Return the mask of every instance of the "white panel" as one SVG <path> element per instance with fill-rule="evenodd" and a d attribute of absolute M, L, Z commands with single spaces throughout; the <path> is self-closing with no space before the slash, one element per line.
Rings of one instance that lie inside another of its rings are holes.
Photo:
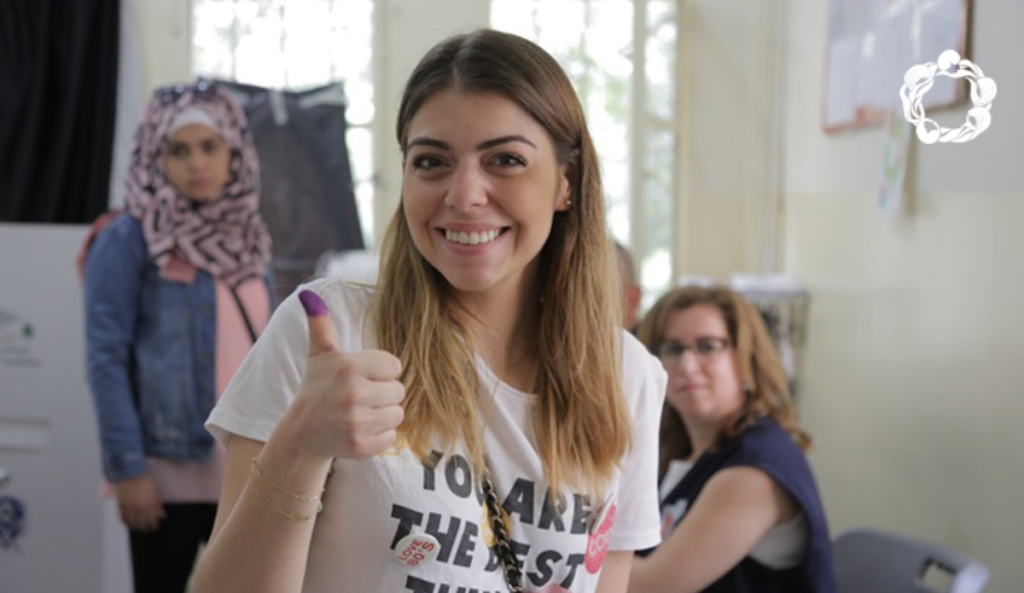
<path fill-rule="evenodd" d="M 0 224 L 0 373 L 0 467 L 10 472 L 5 484 L 0 485 L 0 497 L 12 497 L 22 504 L 25 512 L 22 533 L 6 548 L 0 545 L 0 592 L 13 593 L 72 591 L 87 593 L 113 593 L 126 590 L 128 569 L 123 530 L 104 528 L 100 462 L 95 417 L 85 380 L 83 319 L 80 287 L 74 261 L 86 227 Z"/>

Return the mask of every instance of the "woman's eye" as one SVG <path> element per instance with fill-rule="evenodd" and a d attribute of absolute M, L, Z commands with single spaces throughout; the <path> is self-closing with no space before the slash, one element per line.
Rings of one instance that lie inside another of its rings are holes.
<path fill-rule="evenodd" d="M 180 159 L 181 158 L 186 158 L 188 155 L 188 151 L 187 147 L 180 145 L 174 145 L 169 148 L 168 154 L 172 157 Z"/>
<path fill-rule="evenodd" d="M 211 155 L 217 152 L 221 146 L 220 142 L 211 140 L 203 143 L 202 147 L 204 151 L 207 155 Z"/>
<path fill-rule="evenodd" d="M 443 165 L 443 162 L 437 157 L 429 155 L 423 155 L 413 159 L 412 164 L 413 168 L 419 170 L 432 170 Z"/>
<path fill-rule="evenodd" d="M 521 157 L 517 155 L 508 153 L 504 153 L 497 156 L 495 159 L 496 164 L 505 167 L 521 167 L 526 165 L 526 161 Z"/>

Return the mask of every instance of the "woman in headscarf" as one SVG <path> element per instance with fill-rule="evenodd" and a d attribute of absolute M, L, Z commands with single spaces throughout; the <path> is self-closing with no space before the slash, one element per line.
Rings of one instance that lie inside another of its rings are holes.
<path fill-rule="evenodd" d="M 243 111 L 224 91 L 202 83 L 157 90 L 138 130 L 127 183 L 126 206 L 92 241 L 85 260 L 84 277 L 88 379 L 98 415 L 104 474 L 119 505 L 122 520 L 129 530 L 136 591 L 184 592 L 200 543 L 207 539 L 212 527 L 223 474 L 223 451 L 203 427 L 205 419 L 270 316 L 273 298 L 269 280 L 270 238 L 258 210 L 259 170 L 256 152 Z"/>

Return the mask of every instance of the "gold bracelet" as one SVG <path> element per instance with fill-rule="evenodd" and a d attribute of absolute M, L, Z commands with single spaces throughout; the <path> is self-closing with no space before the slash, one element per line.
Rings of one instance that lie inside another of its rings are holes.
<path fill-rule="evenodd" d="M 267 502 L 281 515 L 290 522 L 296 523 L 306 521 L 313 518 L 322 511 L 323 505 L 321 501 L 317 500 L 317 509 L 313 512 L 307 515 L 303 515 L 299 513 L 287 510 L 282 508 L 268 495 L 263 491 L 255 480 L 251 480 L 252 485 L 259 493 L 262 498 Z"/>
<path fill-rule="evenodd" d="M 314 501 L 321 502 L 325 489 L 322 489 L 318 494 L 312 495 L 293 493 L 263 474 L 262 470 L 259 465 L 255 456 L 251 460 L 250 476 L 255 480 L 261 480 L 267 482 L 278 491 L 294 499 L 304 502 L 309 502 Z"/>

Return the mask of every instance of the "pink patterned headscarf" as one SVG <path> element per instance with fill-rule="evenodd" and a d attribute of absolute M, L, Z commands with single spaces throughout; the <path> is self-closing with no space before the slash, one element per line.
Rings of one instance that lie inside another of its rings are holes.
<path fill-rule="evenodd" d="M 137 131 L 127 182 L 126 206 L 130 214 L 140 221 L 150 255 L 165 277 L 175 277 L 174 269 L 183 261 L 204 270 L 233 287 L 252 277 L 262 277 L 268 268 L 270 257 L 270 235 L 259 211 L 259 168 L 257 154 L 243 109 L 222 89 L 202 83 L 196 86 L 159 89 L 148 106 L 143 121 Z M 229 178 L 220 197 L 210 201 L 195 202 L 179 192 L 165 176 L 163 161 L 170 128 L 178 114 L 189 108 L 199 108 L 211 117 L 230 151 Z"/>

